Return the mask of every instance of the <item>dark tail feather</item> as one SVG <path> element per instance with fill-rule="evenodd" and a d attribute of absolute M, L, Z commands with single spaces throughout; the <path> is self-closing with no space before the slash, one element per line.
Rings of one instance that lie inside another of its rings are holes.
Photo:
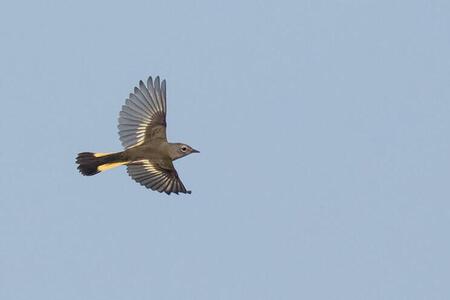
<path fill-rule="evenodd" d="M 82 175 L 91 176 L 101 172 L 108 169 L 121 165 L 128 163 L 122 159 L 122 152 L 109 154 L 97 153 L 87 152 L 79 153 L 76 159 L 76 163 L 79 164 L 78 169 Z"/>

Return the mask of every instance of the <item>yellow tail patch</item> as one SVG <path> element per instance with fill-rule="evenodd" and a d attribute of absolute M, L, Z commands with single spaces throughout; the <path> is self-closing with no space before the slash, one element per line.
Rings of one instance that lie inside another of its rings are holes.
<path fill-rule="evenodd" d="M 100 172 L 102 172 L 119 166 L 124 165 L 130 162 L 116 162 L 114 163 L 109 163 L 98 166 L 97 169 Z"/>
<path fill-rule="evenodd" d="M 107 156 L 108 155 L 113 154 L 111 153 L 94 153 L 94 156 L 98 158 L 99 157 Z"/>

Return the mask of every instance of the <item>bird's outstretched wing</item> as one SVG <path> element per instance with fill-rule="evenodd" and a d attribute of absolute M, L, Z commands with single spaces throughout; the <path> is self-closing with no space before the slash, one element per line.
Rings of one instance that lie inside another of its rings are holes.
<path fill-rule="evenodd" d="M 123 147 L 126 149 L 141 145 L 144 141 L 159 140 L 167 141 L 166 132 L 166 113 L 167 109 L 166 102 L 166 83 L 164 79 L 160 84 L 160 79 L 158 75 L 154 81 L 149 76 L 146 86 L 143 81 L 139 81 L 139 87 L 134 87 L 134 93 L 131 93 L 123 106 L 119 116 L 119 134 Z"/>
<path fill-rule="evenodd" d="M 140 160 L 127 165 L 127 173 L 137 182 L 146 187 L 159 192 L 164 192 L 168 194 L 172 193 L 186 193 L 190 194 L 191 192 L 186 189 L 179 177 L 171 161 L 160 161 Z"/>

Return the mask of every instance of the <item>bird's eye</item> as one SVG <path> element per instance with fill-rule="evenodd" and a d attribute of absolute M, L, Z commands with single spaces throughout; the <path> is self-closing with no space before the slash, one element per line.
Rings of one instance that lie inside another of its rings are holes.
<path fill-rule="evenodd" d="M 187 148 L 186 146 L 182 146 L 181 148 L 182 152 L 186 152 Z"/>

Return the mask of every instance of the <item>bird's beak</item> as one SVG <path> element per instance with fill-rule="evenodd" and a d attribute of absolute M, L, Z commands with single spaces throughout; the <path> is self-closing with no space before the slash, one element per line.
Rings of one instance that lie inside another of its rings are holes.
<path fill-rule="evenodd" d="M 195 149 L 192 149 L 191 153 L 199 153 L 201 152 Z"/>

